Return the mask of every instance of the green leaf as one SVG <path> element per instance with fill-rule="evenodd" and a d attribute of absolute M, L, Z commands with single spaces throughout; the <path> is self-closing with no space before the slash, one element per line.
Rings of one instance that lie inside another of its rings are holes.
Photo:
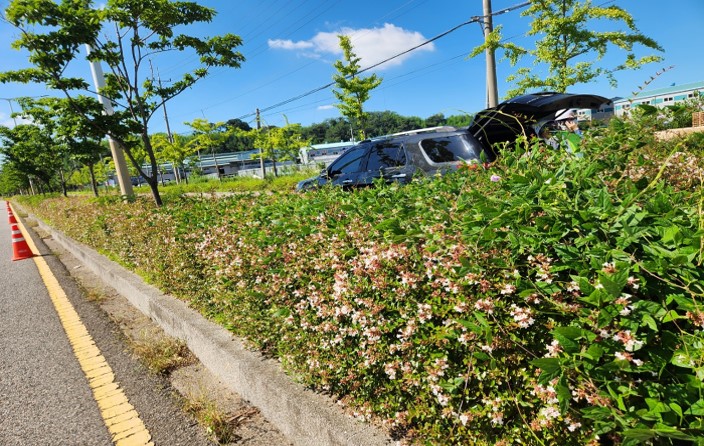
<path fill-rule="evenodd" d="M 624 437 L 637 440 L 641 442 L 644 442 L 653 438 L 657 436 L 653 429 L 628 429 L 623 432 Z"/>
<path fill-rule="evenodd" d="M 556 392 L 559 403 L 561 413 L 566 413 L 569 408 L 572 397 L 571 389 L 566 385 L 562 383 L 563 379 L 560 384 L 558 384 L 556 388 Z"/>
<path fill-rule="evenodd" d="M 680 227 L 676 226 L 670 226 L 664 230 L 661 240 L 662 243 L 670 245 L 677 245 L 681 242 L 682 238 Z"/>
<path fill-rule="evenodd" d="M 688 408 L 685 412 L 685 414 L 690 415 L 700 416 L 704 416 L 704 399 L 700 399 L 695 403 Z"/>
<path fill-rule="evenodd" d="M 288 317 L 291 313 L 290 308 L 282 307 L 282 308 L 275 309 L 277 308 L 272 308 L 272 313 L 271 313 L 273 317 L 284 318 Z"/>
<path fill-rule="evenodd" d="M 541 374 L 538 380 L 543 384 L 548 382 L 558 376 L 562 373 L 560 362 L 558 358 L 541 358 L 530 361 L 530 363 L 536 367 L 541 369 Z"/>
<path fill-rule="evenodd" d="M 642 325 L 646 325 L 653 331 L 657 332 L 658 330 L 657 322 L 655 320 L 652 316 L 648 314 L 644 314 L 642 318 Z"/>
<path fill-rule="evenodd" d="M 680 349 L 680 350 L 675 351 L 671 360 L 671 363 L 676 366 L 691 369 L 695 367 L 694 361 L 690 355 L 688 351 Z"/>
<path fill-rule="evenodd" d="M 593 342 L 587 350 L 586 355 L 587 353 L 592 360 L 597 361 L 603 356 L 604 352 L 604 349 L 598 344 Z"/>
<path fill-rule="evenodd" d="M 697 439 L 689 435 L 674 427 L 667 426 L 662 424 L 658 424 L 654 430 L 657 435 L 676 439 L 688 441 L 693 441 Z"/>
<path fill-rule="evenodd" d="M 683 316 L 679 314 L 674 310 L 670 310 L 672 311 L 667 312 L 663 318 L 662 321 L 664 323 L 680 319 L 686 319 L 686 316 Z"/>

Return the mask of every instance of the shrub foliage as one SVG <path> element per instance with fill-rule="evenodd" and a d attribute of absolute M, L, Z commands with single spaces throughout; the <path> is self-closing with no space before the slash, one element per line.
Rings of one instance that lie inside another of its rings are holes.
<path fill-rule="evenodd" d="M 161 288 L 186 301 L 262 351 L 280 359 L 286 370 L 301 382 L 336 396 L 361 418 L 380 421 L 405 442 L 423 444 L 703 444 L 704 378 L 703 242 L 701 138 L 657 144 L 639 123 L 613 120 L 609 128 L 594 131 L 585 143 L 583 159 L 547 150 L 534 141 L 524 141 L 505 151 L 496 164 L 485 168 L 472 164 L 454 174 L 401 187 L 390 185 L 350 193 L 330 188 L 302 195 L 288 192 L 244 193 L 222 199 L 173 198 L 161 209 L 146 201 L 124 204 L 114 199 L 51 199 L 31 203 L 32 211 L 66 233 L 134 269 Z"/>

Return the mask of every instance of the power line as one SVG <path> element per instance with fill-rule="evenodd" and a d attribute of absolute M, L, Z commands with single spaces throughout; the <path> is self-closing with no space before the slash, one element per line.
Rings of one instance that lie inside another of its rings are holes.
<path fill-rule="evenodd" d="M 347 78 L 361 74 L 411 52 L 433 42 L 454 32 L 460 28 L 472 23 L 483 21 L 485 16 L 473 16 L 471 19 L 456 26 L 442 33 L 411 48 L 363 69 L 352 75 Z M 267 107 L 259 109 L 259 112 L 262 113 L 282 106 L 311 95 L 335 85 L 334 81 L 293 97 Z M 500 15 L 530 5 L 530 2 L 525 2 L 520 4 L 494 12 L 489 15 L 493 16 Z M 236 118 L 242 120 L 253 116 L 257 113 L 249 113 Z"/>

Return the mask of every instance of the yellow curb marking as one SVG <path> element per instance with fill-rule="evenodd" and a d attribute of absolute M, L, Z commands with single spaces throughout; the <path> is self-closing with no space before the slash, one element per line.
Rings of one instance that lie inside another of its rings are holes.
<path fill-rule="evenodd" d="M 33 258 L 66 333 L 75 355 L 89 383 L 105 424 L 112 437 L 112 442 L 117 446 L 152 446 L 151 436 L 134 408 L 128 401 L 118 383 L 114 382 L 114 375 L 111 368 L 93 341 L 87 330 L 80 320 L 79 316 L 69 301 L 64 291 L 46 263 L 45 259 L 39 256 Z M 24 227 L 18 220 L 18 226 L 33 253 L 38 253 L 36 246 Z"/>

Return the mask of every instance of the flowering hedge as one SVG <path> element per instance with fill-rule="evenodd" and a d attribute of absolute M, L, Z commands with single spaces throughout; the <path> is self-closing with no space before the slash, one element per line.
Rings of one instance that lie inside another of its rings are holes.
<path fill-rule="evenodd" d="M 471 165 L 458 173 L 401 187 L 393 185 L 352 192 L 329 189 L 308 193 L 243 194 L 224 199 L 167 198 L 167 206 L 157 209 L 145 201 L 129 204 L 106 200 L 53 199 L 30 203 L 34 212 L 78 240 L 135 269 L 158 286 L 189 303 L 269 355 L 279 358 L 285 369 L 299 381 L 335 395 L 359 417 L 382 422 L 399 440 L 421 444 L 703 444 L 704 378 L 703 242 L 701 140 L 684 140 L 668 145 L 654 143 L 651 133 L 633 123 L 617 121 L 585 142 L 585 158 L 567 158 L 565 153 L 547 151 L 535 142 L 520 143 L 489 168 Z"/>

